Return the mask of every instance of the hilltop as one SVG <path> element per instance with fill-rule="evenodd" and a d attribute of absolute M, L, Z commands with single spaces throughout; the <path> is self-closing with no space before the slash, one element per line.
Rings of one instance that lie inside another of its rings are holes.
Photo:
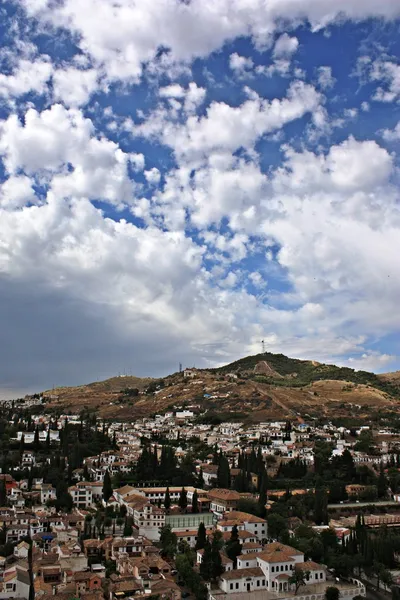
<path fill-rule="evenodd" d="M 192 370 L 192 377 L 185 377 L 183 373 L 176 373 L 160 379 L 142 378 L 129 376 L 117 377 L 83 386 L 58 388 L 44 393 L 47 406 L 64 411 L 78 412 L 84 408 L 96 410 L 101 417 L 109 419 L 132 419 L 151 415 L 180 407 L 191 407 L 200 415 L 198 420 L 241 420 L 249 423 L 265 420 L 294 418 L 299 420 L 317 418 L 369 419 L 377 414 L 400 413 L 400 373 L 377 375 L 372 373 L 310 361 L 289 358 L 284 355 L 267 353 L 249 356 L 219 368 Z"/>

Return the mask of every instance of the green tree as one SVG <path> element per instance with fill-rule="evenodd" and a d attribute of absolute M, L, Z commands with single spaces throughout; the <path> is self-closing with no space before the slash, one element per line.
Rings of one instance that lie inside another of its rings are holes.
<path fill-rule="evenodd" d="M 110 475 L 108 470 L 107 470 L 104 477 L 102 492 L 103 492 L 103 498 L 106 503 L 107 503 L 110 497 L 112 496 L 113 492 L 112 484 Z"/>
<path fill-rule="evenodd" d="M 267 472 L 264 470 L 262 473 L 261 478 L 259 495 L 258 502 L 258 509 L 260 517 L 265 517 L 266 511 L 265 504 L 266 506 L 267 499 L 268 483 Z"/>
<path fill-rule="evenodd" d="M 25 437 L 23 433 L 20 440 L 19 451 L 22 459 L 22 455 L 24 451 L 25 447 Z"/>
<path fill-rule="evenodd" d="M 131 519 L 127 518 L 126 517 L 124 526 L 123 535 L 124 537 L 128 537 L 132 536 L 133 532 L 133 528 L 132 526 Z"/>
<path fill-rule="evenodd" d="M 183 511 L 186 511 L 188 502 L 187 499 L 187 492 L 184 487 L 183 487 L 180 493 L 178 504 L 180 509 Z"/>
<path fill-rule="evenodd" d="M 170 525 L 166 525 L 162 527 L 160 537 L 161 553 L 163 557 L 168 558 L 172 558 L 175 556 L 177 548 L 177 538 L 176 534 L 172 532 Z"/>
<path fill-rule="evenodd" d="M 298 591 L 301 586 L 306 585 L 307 580 L 309 576 L 309 571 L 304 571 L 303 569 L 299 568 L 295 568 L 295 569 L 292 574 L 288 579 L 288 583 L 291 585 L 294 585 L 295 589 L 294 594 L 296 596 Z"/>
<path fill-rule="evenodd" d="M 330 586 L 326 588 L 325 595 L 325 600 L 339 600 L 340 595 L 340 591 L 337 587 L 333 586 Z"/>
<path fill-rule="evenodd" d="M 212 579 L 215 580 L 224 572 L 220 550 L 222 543 L 222 534 L 218 530 L 214 532 L 211 547 L 212 572 Z"/>
<path fill-rule="evenodd" d="M 5 505 L 6 507 L 7 502 L 6 485 L 4 479 L 2 479 L 4 478 L 0 479 L 0 506 L 4 507 Z"/>
<path fill-rule="evenodd" d="M 326 489 L 322 487 L 315 489 L 314 515 L 314 519 L 317 525 L 324 524 L 328 524 L 328 512 L 327 508 L 328 504 L 328 498 Z"/>
<path fill-rule="evenodd" d="M 226 552 L 228 556 L 234 563 L 234 568 L 236 568 L 237 562 L 237 558 L 241 553 L 242 549 L 242 545 L 240 542 L 238 530 L 237 525 L 233 525 L 230 538 L 226 545 Z"/>
<path fill-rule="evenodd" d="M 171 506 L 171 500 L 170 496 L 169 487 L 167 487 L 164 499 L 164 507 L 166 510 L 168 512 Z"/>
<path fill-rule="evenodd" d="M 377 483 L 377 488 L 378 498 L 382 498 L 386 497 L 388 488 L 388 483 L 385 475 L 384 468 L 382 462 L 380 464 L 379 475 Z"/>
<path fill-rule="evenodd" d="M 39 449 L 40 445 L 39 434 L 39 430 L 38 426 L 36 426 L 34 436 L 33 447 L 33 449 L 36 453 Z"/>
<path fill-rule="evenodd" d="M 197 490 L 195 490 L 192 497 L 192 513 L 196 514 L 199 512 L 198 495 Z"/>
<path fill-rule="evenodd" d="M 229 463 L 226 457 L 221 452 L 218 457 L 217 481 L 218 487 L 223 488 L 229 489 L 231 481 L 230 474 L 230 470 Z"/>
<path fill-rule="evenodd" d="M 275 513 L 270 513 L 267 518 L 268 530 L 268 534 L 270 538 L 276 539 L 280 539 L 283 531 L 287 531 L 287 524 L 286 520 L 282 515 Z"/>
<path fill-rule="evenodd" d="M 197 537 L 196 539 L 195 550 L 203 549 L 205 546 L 207 539 L 206 530 L 205 526 L 203 522 L 201 522 L 198 528 Z"/>
<path fill-rule="evenodd" d="M 212 580 L 213 572 L 212 556 L 211 545 L 207 539 L 204 546 L 202 558 L 200 566 L 200 574 L 204 580 L 208 582 Z"/>

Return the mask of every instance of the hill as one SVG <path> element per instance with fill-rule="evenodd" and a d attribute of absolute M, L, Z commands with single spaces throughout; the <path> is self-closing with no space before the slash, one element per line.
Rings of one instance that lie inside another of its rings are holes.
<path fill-rule="evenodd" d="M 400 373 L 398 379 L 392 374 L 379 375 L 315 362 L 289 358 L 281 354 L 265 353 L 244 358 L 219 368 L 197 370 L 194 377 L 185 378 L 183 373 L 176 373 L 161 379 L 130 377 L 118 377 L 77 387 L 58 388 L 44 393 L 48 408 L 75 413 L 85 408 L 97 411 L 101 417 L 109 419 L 133 419 L 152 415 L 181 407 L 190 407 L 199 414 L 199 420 L 214 422 L 225 420 L 238 420 L 250 423 L 273 419 L 339 419 L 357 422 L 374 418 L 382 420 L 388 414 L 392 419 L 398 412 L 400 417 Z"/>

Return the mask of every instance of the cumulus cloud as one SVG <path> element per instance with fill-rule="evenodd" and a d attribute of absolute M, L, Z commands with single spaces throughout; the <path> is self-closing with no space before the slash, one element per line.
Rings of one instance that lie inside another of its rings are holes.
<path fill-rule="evenodd" d="M 393 130 L 387 129 L 383 129 L 382 134 L 383 138 L 387 141 L 393 142 L 394 141 L 400 140 L 400 120 L 396 125 Z"/>
<path fill-rule="evenodd" d="M 328 66 L 322 66 L 318 68 L 318 82 L 321 88 L 325 90 L 330 89 L 334 86 L 336 80 L 332 74 L 332 68 Z"/>
<path fill-rule="evenodd" d="M 175 1 L 154 0 L 150 3 L 135 3 L 130 0 L 121 0 L 116 10 L 112 2 L 97 0 L 86 0 L 83 6 L 79 0 L 66 0 L 61 4 L 54 5 L 50 0 L 21 0 L 29 15 L 55 27 L 63 27 L 74 35 L 80 48 L 95 64 L 103 67 L 111 80 L 119 79 L 137 82 L 142 75 L 144 64 L 157 61 L 159 47 L 170 50 L 161 56 L 166 70 L 177 62 L 188 62 L 197 57 L 204 57 L 220 47 L 227 41 L 250 33 L 256 43 L 261 46 L 270 41 L 274 32 L 282 21 L 295 24 L 308 21 L 313 29 L 318 29 L 343 18 L 360 20 L 372 17 L 394 18 L 400 15 L 400 9 L 397 0 L 335 0 L 312 0 L 299 4 L 297 0 L 273 0 L 267 3 L 261 3 L 257 0 L 221 0 L 216 4 L 210 0 L 195 0 L 189 3 Z M 286 38 L 281 43 L 286 49 L 288 45 Z M 290 42 L 292 48 L 295 42 Z"/>
<path fill-rule="evenodd" d="M 229 65 L 232 71 L 239 76 L 242 76 L 250 72 L 254 66 L 253 59 L 242 56 L 235 52 L 230 55 L 229 61 Z"/>
<path fill-rule="evenodd" d="M 157 168 L 153 167 L 153 168 L 147 171 L 144 171 L 144 175 L 147 181 L 151 184 L 156 185 L 160 182 L 161 176 L 160 172 Z"/>
<path fill-rule="evenodd" d="M 80 69 L 70 66 L 63 69 L 56 70 L 53 76 L 53 92 L 55 101 L 61 101 L 67 106 L 78 106 L 85 105 L 94 91 L 98 88 L 98 80 L 99 76 L 97 70 L 93 69 Z"/>
<path fill-rule="evenodd" d="M 55 105 L 40 113 L 34 109 L 30 109 L 26 112 L 23 124 L 14 113 L 7 120 L 0 122 L 0 155 L 3 159 L 6 170 L 10 175 L 18 174 L 21 169 L 28 175 L 40 172 L 44 180 L 58 196 L 84 196 L 104 199 L 117 205 L 132 202 L 133 183 L 128 174 L 128 166 L 131 161 L 135 165 L 143 166 L 143 156 L 131 156 L 120 149 L 117 144 L 104 138 L 96 137 L 93 122 L 76 109 L 67 109 L 60 105 Z"/>
<path fill-rule="evenodd" d="M 3 319 L 0 387 L 34 386 L 74 383 L 123 371 L 154 375 L 169 372 L 179 363 L 213 365 L 259 350 L 259 339 L 264 339 L 269 350 L 306 358 L 340 362 L 360 368 L 385 369 L 393 358 L 384 352 L 370 352 L 368 342 L 400 329 L 398 309 L 400 236 L 399 193 L 395 185 L 396 157 L 373 139 L 358 140 L 348 133 L 358 109 L 340 109 L 339 118 L 330 116 L 329 92 L 335 82 L 329 64 L 318 68 L 315 86 L 308 83 L 308 73 L 291 62 L 300 45 L 295 30 L 305 24 L 314 31 L 345 19 L 392 18 L 400 15 L 400 5 L 393 0 L 271 0 L 267 3 L 256 0 L 135 1 L 75 0 L 19 0 L 30 18 L 30 29 L 22 28 L 19 35 L 37 33 L 63 39 L 53 56 L 41 55 L 27 40 L 12 42 L 0 84 L 1 103 L 5 107 L 0 121 L 0 307 L 8 319 Z M 363 59 L 359 66 L 366 80 L 378 87 L 374 100 L 394 102 L 398 99 L 396 61 Z M 209 63 L 193 62 L 223 48 L 225 65 L 240 77 L 250 71 L 254 89 L 238 90 L 237 82 L 206 69 L 221 57 L 215 53 Z M 233 40 L 242 37 L 273 58 L 271 65 L 255 67 L 252 56 Z M 287 77 L 274 96 L 259 74 Z M 387 142 L 398 139 L 398 126 L 379 132 Z M 341 128 L 334 143 L 328 137 L 335 127 Z M 316 141 L 323 132 L 325 146 L 316 148 Z M 222 89 L 228 79 L 233 91 Z"/>
<path fill-rule="evenodd" d="M 36 59 L 29 59 L 23 58 L 18 61 L 11 74 L 7 75 L 0 72 L 0 95 L 9 100 L 22 96 L 30 92 L 34 92 L 38 94 L 45 94 L 48 89 L 48 83 L 51 77 L 53 71 L 53 67 L 48 57 L 43 57 Z"/>
<path fill-rule="evenodd" d="M 379 86 L 377 89 L 373 97 L 374 100 L 384 102 L 389 102 L 398 101 L 400 98 L 400 65 L 391 61 L 382 61 L 378 60 L 372 64 L 370 72 L 370 79 L 373 81 L 381 81 L 385 83 L 387 87 Z"/>
<path fill-rule="evenodd" d="M 251 148 L 261 136 L 281 128 L 287 123 L 300 118 L 316 109 L 321 101 L 320 95 L 313 86 L 297 81 L 290 85 L 285 98 L 269 101 L 259 97 L 248 100 L 239 106 L 234 107 L 223 102 L 212 102 L 207 109 L 204 117 L 192 116 L 183 124 L 170 121 L 170 114 L 164 110 L 160 110 L 152 114 L 139 126 L 135 127 L 134 133 L 142 136 L 161 139 L 164 143 L 173 148 L 177 157 L 185 157 L 185 159 L 196 160 L 216 151 L 233 152 L 239 148 Z"/>
<path fill-rule="evenodd" d="M 290 37 L 287 33 L 283 33 L 276 41 L 273 50 L 273 57 L 277 59 L 285 58 L 289 58 L 297 51 L 299 44 L 297 37 Z"/>

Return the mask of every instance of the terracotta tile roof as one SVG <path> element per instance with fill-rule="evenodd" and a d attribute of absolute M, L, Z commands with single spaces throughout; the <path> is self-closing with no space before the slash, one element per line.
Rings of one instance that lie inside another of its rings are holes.
<path fill-rule="evenodd" d="M 319 570 L 319 571 L 323 569 L 322 565 L 319 564 L 313 561 L 307 561 L 305 562 L 296 564 L 296 568 L 306 570 Z"/>
<path fill-rule="evenodd" d="M 245 530 L 240 530 L 239 529 L 238 534 L 239 539 L 244 540 L 255 537 L 255 534 L 247 531 Z M 224 540 L 225 541 L 229 540 L 231 536 L 231 531 L 226 531 L 228 532 L 222 532 L 222 536 Z"/>
<path fill-rule="evenodd" d="M 260 567 L 255 567 L 253 568 L 237 569 L 230 571 L 225 572 L 221 575 L 221 579 L 228 580 L 239 579 L 249 577 L 265 577 L 264 573 Z"/>
<path fill-rule="evenodd" d="M 231 511 L 229 514 L 229 520 L 239 520 L 244 522 L 253 523 L 266 523 L 266 520 L 251 514 L 245 512 L 239 511 Z"/>
<path fill-rule="evenodd" d="M 240 500 L 241 496 L 238 492 L 230 490 L 223 488 L 214 488 L 208 492 L 209 498 L 214 498 L 220 500 Z"/>
<path fill-rule="evenodd" d="M 258 549 L 262 550 L 262 544 L 258 542 L 244 542 L 242 546 L 242 550 L 244 549 L 246 550 L 255 549 L 253 550 Z"/>

